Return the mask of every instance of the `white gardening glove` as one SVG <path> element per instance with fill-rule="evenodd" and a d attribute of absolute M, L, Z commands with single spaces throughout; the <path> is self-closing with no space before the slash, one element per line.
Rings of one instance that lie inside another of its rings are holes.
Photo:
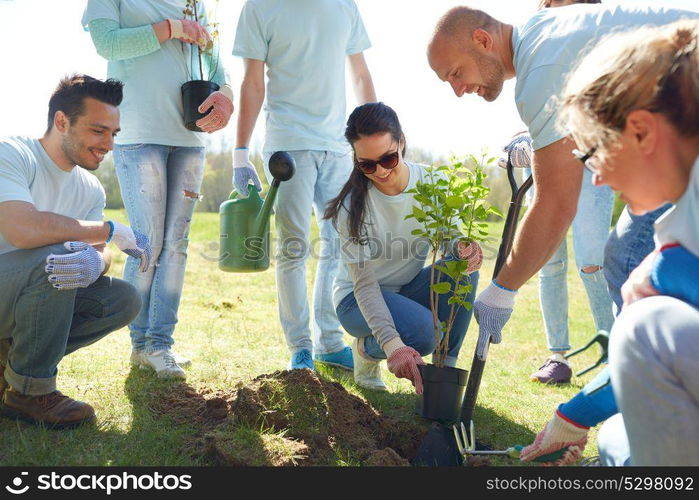
<path fill-rule="evenodd" d="M 146 272 L 150 265 L 151 257 L 152 253 L 149 241 L 147 236 L 120 223 L 111 220 L 106 222 L 111 226 L 110 235 L 106 242 L 107 244 L 111 241 L 122 251 L 128 255 L 140 260 L 140 265 L 139 267 L 141 272 Z"/>
<path fill-rule="evenodd" d="M 101 254 L 88 244 L 80 241 L 71 241 L 64 243 L 64 247 L 73 253 L 66 254 L 50 254 L 46 259 L 45 271 L 48 275 L 48 280 L 56 289 L 65 290 L 88 287 L 98 279 L 104 271 L 105 263 Z"/>
<path fill-rule="evenodd" d="M 502 339 L 502 329 L 509 319 L 513 311 L 515 298 L 517 291 L 510 290 L 500 287 L 493 281 L 490 285 L 479 294 L 474 303 L 473 308 L 474 314 L 479 326 L 479 334 L 477 344 L 477 354 L 480 359 L 484 359 L 488 344 L 489 343 L 499 344 Z"/>
<path fill-rule="evenodd" d="M 258 191 L 262 190 L 261 183 L 254 166 L 249 159 L 249 150 L 246 148 L 239 148 L 234 150 L 233 157 L 233 177 L 232 182 L 239 196 L 246 199 L 248 195 L 248 185 L 251 180 Z"/>
<path fill-rule="evenodd" d="M 503 150 L 508 154 L 514 168 L 531 168 L 532 146 L 531 137 L 527 134 L 520 134 L 512 139 L 508 144 L 504 146 Z M 499 158 L 498 165 L 503 168 L 506 168 L 507 164 L 507 158 Z"/>
<path fill-rule="evenodd" d="M 189 44 L 197 44 L 204 49 L 212 40 L 210 35 L 205 27 L 193 20 L 187 19 L 175 20 L 177 19 L 167 19 L 170 29 L 170 39 L 176 39 Z"/>
<path fill-rule="evenodd" d="M 198 108 L 199 113 L 205 114 L 210 109 L 212 110 L 204 117 L 196 121 L 196 125 L 205 132 L 212 133 L 224 128 L 227 125 L 234 110 L 232 89 L 227 85 L 225 85 L 220 91 L 212 92 Z"/>
<path fill-rule="evenodd" d="M 587 440 L 589 428 L 574 423 L 565 419 L 557 410 L 553 417 L 536 437 L 534 442 L 523 449 L 520 454 L 520 460 L 527 462 L 534 461 L 539 462 L 546 466 L 560 466 L 574 463 L 582 456 Z M 558 454 L 554 457 L 545 457 L 554 453 Z"/>

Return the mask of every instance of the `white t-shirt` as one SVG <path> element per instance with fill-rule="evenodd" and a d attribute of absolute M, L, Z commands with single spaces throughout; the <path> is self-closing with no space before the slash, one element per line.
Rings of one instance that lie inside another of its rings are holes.
<path fill-rule="evenodd" d="M 8 201 L 21 201 L 31 203 L 40 211 L 50 212 L 79 220 L 102 221 L 106 198 L 103 187 L 95 176 L 83 168 L 76 166 L 70 172 L 60 169 L 48 155 L 38 140 L 24 137 L 0 138 L 0 203 Z M 0 233 L 0 255 L 16 250 Z"/>
<path fill-rule="evenodd" d="M 655 222 L 655 239 L 658 247 L 673 243 L 678 243 L 699 258 L 699 156 L 693 165 L 687 189 L 674 206 Z"/>
<path fill-rule="evenodd" d="M 239 18 L 233 50 L 233 54 L 239 57 L 264 61 L 267 67 L 266 122 L 265 152 L 303 150 L 346 152 L 349 147 L 343 136 L 346 118 L 345 67 L 347 56 L 362 52 L 370 47 L 370 42 L 360 15 L 354 0 L 246 0 Z"/>
<path fill-rule="evenodd" d="M 190 44 L 173 39 L 162 43 L 159 50 L 142 56 L 108 62 L 107 76 L 124 81 L 123 100 L 119 107 L 121 115 L 121 131 L 114 142 L 121 145 L 143 143 L 185 147 L 202 147 L 208 134 L 190 131 L 184 127 L 181 87 L 187 81 L 200 78 L 196 52 Z M 119 23 L 120 28 L 133 28 L 156 23 L 169 19 L 182 19 L 186 0 L 88 0 L 81 22 L 86 29 L 91 21 L 98 19 L 109 19 Z M 222 85 L 225 81 L 224 68 L 220 63 L 213 80 Z M 203 24 L 206 24 L 206 9 L 199 13 Z M 208 63 L 210 59 L 205 57 L 203 63 Z"/>
<path fill-rule="evenodd" d="M 663 25 L 685 18 L 699 18 L 699 12 L 659 7 L 637 6 L 611 6 L 578 4 L 563 8 L 545 9 L 538 12 L 523 26 L 514 27 L 512 36 L 513 62 L 516 72 L 515 100 L 521 119 L 527 126 L 532 138 L 534 150 L 538 150 L 565 137 L 567 133 L 557 128 L 557 99 L 561 92 L 568 74 L 585 51 L 592 47 L 591 43 L 614 31 L 622 31 L 645 25 Z"/>
<path fill-rule="evenodd" d="M 428 177 L 424 166 L 406 162 L 409 169 L 409 181 L 403 193 L 392 196 L 382 193 L 371 182 L 367 193 L 365 219 L 367 223 L 367 245 L 360 245 L 351 241 L 349 237 L 347 210 L 341 209 L 337 224 L 341 246 L 341 266 L 334 283 L 333 300 L 336 308 L 344 297 L 353 291 L 353 285 L 347 264 L 371 261 L 376 279 L 381 287 L 387 290 L 397 292 L 414 278 L 424 266 L 430 247 L 428 240 L 411 234 L 413 230 L 423 228 L 414 218 L 404 219 L 407 215 L 411 214 L 413 205 L 421 206 L 414 199 L 412 194 L 404 193 L 416 186 L 417 181 L 428 182 Z"/>

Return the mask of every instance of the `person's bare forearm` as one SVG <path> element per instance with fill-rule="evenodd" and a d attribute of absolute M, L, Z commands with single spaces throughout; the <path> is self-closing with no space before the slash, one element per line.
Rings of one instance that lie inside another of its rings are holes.
<path fill-rule="evenodd" d="M 102 256 L 104 264 L 104 269 L 101 275 L 106 275 L 110 268 L 112 261 L 112 255 L 108 248 L 106 248 L 106 244 L 102 244 L 98 245 L 93 245 L 94 247 Z"/>
<path fill-rule="evenodd" d="M 582 178 L 582 164 L 572 156 L 571 151 L 576 145 L 570 138 L 565 138 L 534 152 L 532 165 L 536 191 L 533 203 L 521 223 L 515 239 L 512 250 L 497 278 L 497 283 L 506 288 L 517 290 L 542 268 L 560 245 L 576 213 Z"/>
<path fill-rule="evenodd" d="M 158 40 L 161 44 L 166 41 L 170 38 L 170 28 L 167 21 L 162 21 L 151 25 L 152 28 Z"/>
<path fill-rule="evenodd" d="M 497 283 L 509 289 L 516 290 L 522 286 L 544 266 L 560 245 L 565 236 L 574 216 L 566 215 L 558 211 L 549 204 L 535 202 L 529 209 L 520 223 L 511 251 L 497 278 Z"/>
<path fill-rule="evenodd" d="M 109 225 L 105 222 L 79 220 L 49 212 L 37 211 L 31 203 L 9 201 L 0 204 L 0 231 L 10 244 L 19 249 L 30 249 L 68 241 L 82 241 L 92 245 L 103 244 L 109 236 Z"/>
<path fill-rule="evenodd" d="M 262 61 L 246 60 L 246 72 L 240 90 L 240 103 L 236 134 L 236 148 L 245 148 L 249 146 L 250 140 L 265 97 L 264 78 L 264 64 Z"/>
<path fill-rule="evenodd" d="M 370 102 L 376 102 L 377 100 L 372 78 L 368 71 L 353 78 L 353 86 L 356 98 L 360 105 Z"/>
<path fill-rule="evenodd" d="M 357 100 L 360 105 L 370 102 L 376 102 L 377 98 L 371 75 L 362 52 L 349 57 L 350 70 L 354 92 Z"/>

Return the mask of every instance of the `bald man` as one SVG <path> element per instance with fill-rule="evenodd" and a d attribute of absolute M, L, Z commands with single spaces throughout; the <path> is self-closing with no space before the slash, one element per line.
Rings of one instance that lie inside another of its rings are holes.
<path fill-rule="evenodd" d="M 581 186 L 583 164 L 570 153 L 576 146 L 566 132 L 557 127 L 557 98 L 565 82 L 565 76 L 573 67 L 588 43 L 614 30 L 627 29 L 646 24 L 659 25 L 670 23 L 684 17 L 693 18 L 699 17 L 697 12 L 655 7 L 607 7 L 596 5 L 575 5 L 560 9 L 546 9 L 538 12 L 522 26 L 514 26 L 500 22 L 485 12 L 467 7 L 453 7 L 439 20 L 427 51 L 430 66 L 441 80 L 449 83 L 457 97 L 474 93 L 491 103 L 501 94 L 504 81 L 516 77 L 515 100 L 521 118 L 528 128 L 534 151 L 532 163 L 536 194 L 522 222 L 511 252 L 495 280 L 479 294 L 473 309 L 480 326 L 478 356 L 485 358 L 489 338 L 492 343 L 500 342 L 502 329 L 511 316 L 517 290 L 545 264 L 562 242 L 576 212 Z"/>

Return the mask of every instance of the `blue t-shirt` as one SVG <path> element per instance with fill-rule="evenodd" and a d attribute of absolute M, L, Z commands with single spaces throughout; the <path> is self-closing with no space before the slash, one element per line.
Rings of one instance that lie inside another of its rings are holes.
<path fill-rule="evenodd" d="M 581 56 L 603 36 L 617 30 L 621 31 L 644 25 L 663 25 L 685 18 L 699 18 L 699 13 L 669 8 L 640 6 L 636 7 L 606 6 L 580 4 L 554 9 L 545 9 L 538 12 L 523 26 L 515 27 L 512 35 L 513 61 L 517 77 L 515 91 L 515 99 L 521 119 L 527 126 L 533 141 L 533 150 L 543 148 L 567 136 L 567 132 L 557 128 L 557 99 L 563 88 L 567 75 Z"/>
<path fill-rule="evenodd" d="M 200 78 L 196 50 L 192 52 L 192 45 L 174 39 L 165 41 L 157 51 L 137 57 L 108 62 L 108 76 L 125 82 L 123 102 L 120 106 L 121 120 L 121 131 L 115 142 L 119 144 L 134 144 L 141 143 L 188 147 L 199 147 L 204 145 L 205 134 L 187 130 L 184 125 L 181 86 L 187 81 Z M 98 19 L 108 19 L 119 22 L 120 28 L 131 28 L 158 23 L 168 19 L 182 19 L 185 0 L 89 0 L 82 18 L 82 25 L 87 28 L 89 22 Z M 213 80 L 221 86 L 226 81 L 220 62 L 219 69 Z M 202 23 L 206 19 L 204 12 Z"/>
<path fill-rule="evenodd" d="M 354 0 L 247 0 L 240 15 L 232 54 L 244 58 L 266 62 L 268 80 L 265 105 L 266 121 L 265 153 L 280 150 L 316 150 L 346 152 L 348 147 L 343 137 L 346 116 L 345 73 L 346 56 L 362 52 L 370 47 L 370 42 Z"/>
<path fill-rule="evenodd" d="M 22 137 L 0 138 L 0 203 L 8 201 L 20 201 L 33 204 L 37 210 L 53 213 L 80 220 L 102 221 L 106 198 L 104 190 L 98 179 L 84 168 L 76 166 L 69 172 L 61 169 L 48 155 L 38 139 Z M 16 250 L 0 233 L 0 255 Z"/>

